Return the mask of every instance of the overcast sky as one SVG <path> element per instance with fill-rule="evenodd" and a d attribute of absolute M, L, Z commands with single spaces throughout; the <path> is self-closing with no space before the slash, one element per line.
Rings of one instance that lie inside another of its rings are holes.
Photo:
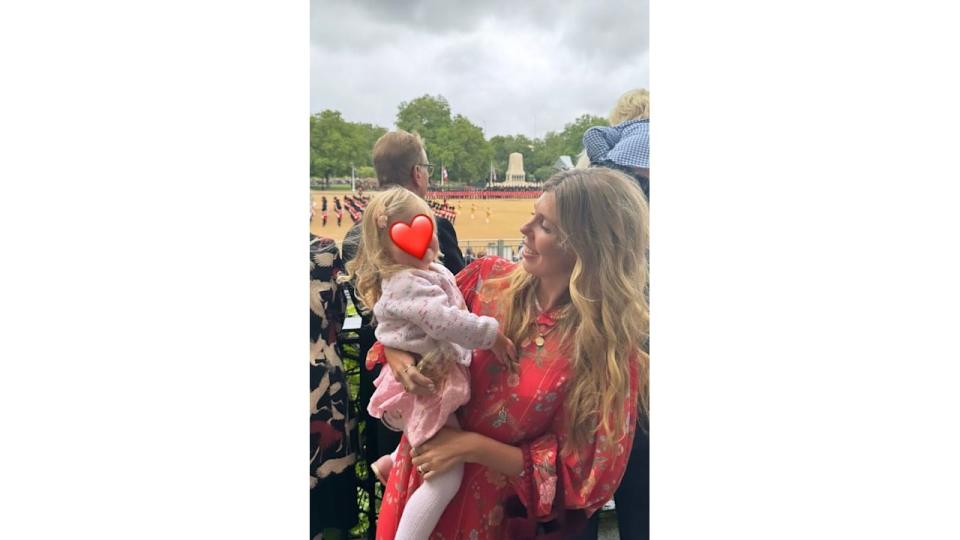
<path fill-rule="evenodd" d="M 541 137 L 548 131 L 557 131 L 584 112 L 606 117 L 618 97 L 630 88 L 649 87 L 648 60 L 648 0 L 629 2 L 592 2 L 560 0 L 492 0 L 484 2 L 457 0 L 311 0 L 311 112 L 336 109 L 347 119 L 393 128 L 399 103 L 427 94 L 442 95 L 448 100 L 453 114 L 462 114 L 484 129 L 485 136 L 520 134 Z"/>

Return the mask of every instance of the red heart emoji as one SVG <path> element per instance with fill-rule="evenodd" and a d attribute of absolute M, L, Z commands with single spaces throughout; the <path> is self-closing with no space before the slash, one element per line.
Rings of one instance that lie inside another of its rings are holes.
<path fill-rule="evenodd" d="M 411 225 L 402 222 L 398 222 L 391 226 L 389 233 L 391 240 L 402 250 L 406 253 L 418 259 L 422 258 L 430 245 L 433 235 L 434 229 L 433 222 L 428 216 L 421 214 L 413 218 Z"/>

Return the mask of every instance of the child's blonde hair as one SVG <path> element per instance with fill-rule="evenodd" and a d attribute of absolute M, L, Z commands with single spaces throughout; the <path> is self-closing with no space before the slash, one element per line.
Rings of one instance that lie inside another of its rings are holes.
<path fill-rule="evenodd" d="M 368 310 L 372 310 L 382 293 L 381 280 L 408 267 L 393 260 L 387 247 L 390 241 L 389 229 L 394 223 L 402 221 L 409 223 L 417 215 L 424 214 L 434 222 L 434 230 L 436 230 L 436 223 L 432 212 L 426 202 L 408 189 L 400 187 L 393 187 L 374 196 L 364 210 L 361 223 L 361 237 L 356 257 L 347 264 L 348 279 L 355 279 L 355 289 Z"/>
<path fill-rule="evenodd" d="M 628 91 L 619 98 L 616 104 L 611 111 L 608 118 L 611 126 L 615 126 L 628 120 L 641 119 L 649 119 L 650 113 L 650 94 L 648 90 L 640 88 Z"/>

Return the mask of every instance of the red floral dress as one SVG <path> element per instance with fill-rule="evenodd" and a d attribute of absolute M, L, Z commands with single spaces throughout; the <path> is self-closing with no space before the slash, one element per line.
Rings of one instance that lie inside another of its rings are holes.
<path fill-rule="evenodd" d="M 525 469 L 521 475 L 512 478 L 475 463 L 465 463 L 462 486 L 447 507 L 429 540 L 502 540 L 505 536 L 504 501 L 517 495 L 529 511 L 546 520 L 553 511 L 557 482 L 563 482 L 564 499 L 562 506 L 568 509 L 585 509 L 590 515 L 612 497 L 623 476 L 630 453 L 637 417 L 635 407 L 627 411 L 628 434 L 611 445 L 602 432 L 581 451 L 569 451 L 562 405 L 571 375 L 568 359 L 558 352 L 559 338 L 555 332 L 546 333 L 543 349 L 531 343 L 521 351 L 519 374 L 512 374 L 503 369 L 489 350 L 475 350 L 471 367 L 471 400 L 458 413 L 462 428 L 523 448 Z M 410 446 L 405 436 L 401 441 L 395 465 L 392 469 L 378 518 L 377 540 L 390 540 L 394 538 L 406 501 L 423 480 L 409 461 Z M 484 281 L 508 274 L 516 265 L 501 259 L 489 257 L 471 263 L 456 278 L 470 311 L 500 319 L 497 309 L 498 294 L 477 294 Z M 629 404 L 635 400 L 639 385 L 638 372 L 631 373 Z M 537 320 L 544 332 L 556 322 L 548 311 Z M 382 355 L 382 348 L 378 344 L 369 354 L 376 356 Z"/>

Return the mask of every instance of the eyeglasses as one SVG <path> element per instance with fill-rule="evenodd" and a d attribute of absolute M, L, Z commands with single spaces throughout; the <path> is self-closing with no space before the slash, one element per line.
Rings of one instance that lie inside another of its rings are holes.
<path fill-rule="evenodd" d="M 421 167 L 425 167 L 427 171 L 428 175 L 428 177 L 432 175 L 435 168 L 435 165 L 427 163 L 421 163 L 423 164 L 418 164 L 415 166 Z"/>

